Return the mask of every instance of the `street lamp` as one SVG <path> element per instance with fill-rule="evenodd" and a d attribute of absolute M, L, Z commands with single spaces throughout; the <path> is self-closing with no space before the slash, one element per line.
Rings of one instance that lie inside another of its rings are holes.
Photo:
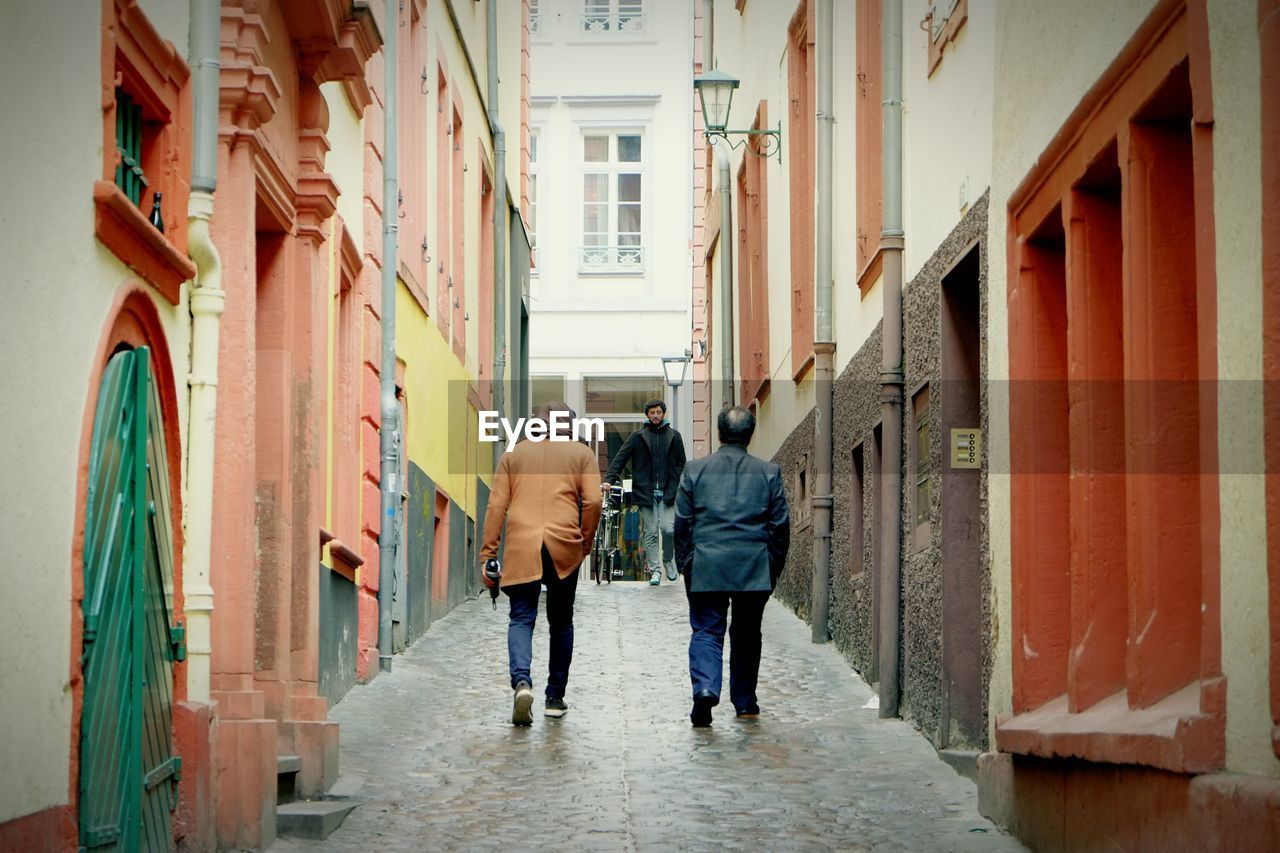
<path fill-rule="evenodd" d="M 694 79 L 694 85 L 699 95 L 705 125 L 704 138 L 710 141 L 714 136 L 723 139 L 732 149 L 742 146 L 748 140 L 741 140 L 735 145 L 729 138 L 730 134 L 746 136 L 749 140 L 753 136 L 759 139 L 757 146 L 748 146 L 747 150 L 758 156 L 769 157 L 777 152 L 779 165 L 782 161 L 781 142 L 781 121 L 775 129 L 731 130 L 727 128 L 733 92 L 739 85 L 739 80 L 718 69 L 713 69 L 705 74 Z"/>
<path fill-rule="evenodd" d="M 678 429 L 678 423 L 676 419 L 678 390 L 683 384 L 689 363 L 692 357 L 691 350 L 687 348 L 682 356 L 661 356 L 661 360 L 665 379 L 672 390 L 672 414 L 671 421 L 674 427 Z"/>

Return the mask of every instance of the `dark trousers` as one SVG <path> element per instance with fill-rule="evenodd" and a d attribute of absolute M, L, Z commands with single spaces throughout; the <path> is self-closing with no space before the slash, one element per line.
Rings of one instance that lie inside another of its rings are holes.
<path fill-rule="evenodd" d="M 561 580 L 545 546 L 542 551 L 543 580 L 507 587 L 503 590 L 509 599 L 510 611 L 508 634 L 509 668 L 512 688 L 522 681 L 531 683 L 532 637 L 537 615 L 541 586 L 547 586 L 547 615 L 550 637 L 548 677 L 545 693 L 547 697 L 560 698 L 564 697 L 573 651 L 573 608 L 578 577 L 578 570 Z"/>
<path fill-rule="evenodd" d="M 685 579 L 692 633 L 689 646 L 689 661 L 693 695 L 706 690 L 720 697 L 722 685 L 723 650 L 729 611 L 732 606 L 733 619 L 727 628 L 731 643 L 730 660 L 730 697 L 736 710 L 744 712 L 757 704 L 756 692 L 761 654 L 761 623 L 763 611 L 771 593 L 766 591 L 720 592 L 691 592 L 689 576 L 686 572 Z"/>

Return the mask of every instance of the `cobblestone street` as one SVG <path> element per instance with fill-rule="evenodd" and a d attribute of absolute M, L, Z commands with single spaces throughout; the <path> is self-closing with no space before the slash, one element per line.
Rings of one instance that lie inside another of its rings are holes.
<path fill-rule="evenodd" d="M 341 724 L 341 784 L 364 801 L 324 843 L 281 837 L 272 851 L 568 848 L 596 850 L 1021 850 L 1021 846 L 977 814 L 975 784 L 957 775 L 906 722 L 878 720 L 876 710 L 863 708 L 873 694 L 831 647 L 811 645 L 808 626 L 775 600 L 766 608 L 759 699 L 763 714 L 755 720 L 736 720 L 726 696 L 709 731 L 689 726 L 688 623 L 682 585 L 596 584 L 581 580 L 575 611 L 576 649 L 566 698 L 572 709 L 561 721 L 541 716 L 547 651 L 545 610 L 540 613 L 534 644 L 535 720 L 531 728 L 513 728 L 506 665 L 506 602 L 491 612 L 488 597 L 467 602 L 438 622 L 371 685 L 354 688 L 329 716 Z"/>

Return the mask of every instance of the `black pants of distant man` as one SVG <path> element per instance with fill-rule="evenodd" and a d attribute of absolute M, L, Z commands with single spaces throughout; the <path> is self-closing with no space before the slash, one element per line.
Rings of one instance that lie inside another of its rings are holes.
<path fill-rule="evenodd" d="M 759 714 L 756 692 L 762 645 L 761 622 L 764 608 L 771 595 L 769 591 L 707 592 L 691 592 L 690 577 L 687 572 L 684 577 L 692 632 L 689 648 L 689 661 L 693 695 L 708 690 L 717 697 L 722 695 L 723 650 L 726 627 L 731 641 L 730 660 L 730 698 L 739 716 Z M 728 617 L 731 606 L 733 615 L 731 624 Z"/>

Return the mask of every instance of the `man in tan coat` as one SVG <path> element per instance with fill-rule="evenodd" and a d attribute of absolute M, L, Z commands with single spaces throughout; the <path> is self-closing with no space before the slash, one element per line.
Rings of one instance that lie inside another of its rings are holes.
<path fill-rule="evenodd" d="M 509 598 L 508 647 L 511 683 L 515 693 L 512 721 L 514 725 L 531 725 L 533 699 L 531 669 L 533 631 L 542 585 L 547 586 L 547 616 L 550 635 L 549 665 L 545 705 L 545 716 L 559 719 L 568 709 L 564 697 L 573 650 L 573 610 L 579 566 L 591 548 L 601 510 L 600 477 L 595 456 L 587 446 L 565 435 L 524 439 L 500 459 L 488 503 L 480 554 L 482 575 L 487 586 L 492 583 L 483 573 L 483 562 L 497 556 L 500 539 L 505 543 L 500 588 Z M 567 412 L 570 421 L 575 415 L 566 403 L 550 403 L 535 410 L 532 416 L 549 425 L 552 412 Z"/>

